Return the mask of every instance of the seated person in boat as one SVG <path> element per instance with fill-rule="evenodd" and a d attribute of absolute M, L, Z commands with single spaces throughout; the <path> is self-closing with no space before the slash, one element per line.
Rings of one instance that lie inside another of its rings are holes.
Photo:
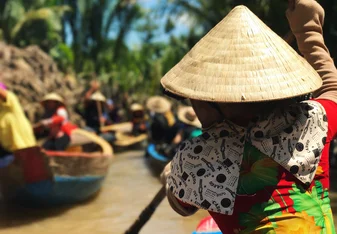
<path fill-rule="evenodd" d="M 109 142 L 113 142 L 115 139 L 115 135 L 110 132 L 102 133 L 101 128 L 109 123 L 109 118 L 105 111 L 106 107 L 106 99 L 104 95 L 99 91 L 97 91 L 99 87 L 96 81 L 91 83 L 91 87 L 85 96 L 84 107 L 84 117 L 86 124 L 85 130 L 94 132 Z M 96 91 L 93 93 L 94 89 Z"/>
<path fill-rule="evenodd" d="M 183 142 L 178 149 L 177 153 L 162 175 L 162 181 L 166 180 L 167 196 L 172 207 L 175 211 L 184 216 L 192 215 L 199 209 L 207 210 L 217 223 L 223 234 L 244 233 L 336 233 L 329 198 L 329 147 L 331 141 L 337 133 L 337 70 L 324 41 L 323 33 L 324 9 L 315 0 L 289 0 L 289 9 L 287 15 L 290 27 L 296 38 L 299 50 L 304 56 L 302 57 L 246 7 L 240 5 L 234 9 L 217 25 L 170 71 L 162 78 L 161 82 L 167 92 L 189 99 L 203 127 L 203 134 L 199 137 Z M 314 98 L 308 100 L 311 92 Z"/>
<path fill-rule="evenodd" d="M 148 99 L 147 103 L 146 105 L 151 114 L 150 133 L 150 141 L 155 144 L 158 152 L 163 154 L 168 157 L 172 157 L 175 151 L 175 147 L 182 141 L 182 137 L 179 132 L 180 128 L 180 124 L 176 117 L 171 109 L 171 103 L 165 98 L 160 96 L 156 96 Z"/>
<path fill-rule="evenodd" d="M 36 146 L 36 141 L 31 124 L 25 115 L 23 110 L 16 95 L 10 91 L 6 90 L 6 87 L 0 82 L 0 147 L 0 157 L 12 154 L 14 151 L 35 146 Z"/>
<path fill-rule="evenodd" d="M 85 101 L 84 117 L 86 124 L 86 126 L 92 130 L 97 133 L 100 133 L 100 129 L 101 127 L 106 125 L 108 121 L 107 117 L 104 113 L 104 112 L 106 105 L 106 99 L 102 93 L 98 91 L 94 93 Z"/>
<path fill-rule="evenodd" d="M 40 122 L 40 124 L 50 131 L 47 139 L 44 143 L 42 147 L 45 149 L 55 151 L 63 151 L 69 146 L 70 142 L 70 137 L 72 130 L 76 129 L 77 127 L 69 122 L 69 115 L 67 110 L 65 106 L 64 99 L 59 95 L 55 93 L 50 93 L 44 97 L 41 103 L 44 109 L 44 114 L 43 118 Z"/>
<path fill-rule="evenodd" d="M 148 129 L 147 124 L 144 107 L 141 105 L 137 103 L 133 103 L 130 108 L 131 116 L 131 121 L 133 125 L 132 131 L 132 135 L 137 136 L 141 134 L 146 134 Z"/>
<path fill-rule="evenodd" d="M 109 121 L 108 125 L 109 124 L 112 124 L 121 122 L 121 118 L 119 113 L 120 111 L 120 110 L 118 106 L 112 99 L 108 99 L 106 103 L 107 105 L 106 117 Z"/>
<path fill-rule="evenodd" d="M 193 138 L 198 136 L 202 134 L 201 128 L 201 124 L 197 117 L 195 112 L 192 107 L 184 106 L 186 107 L 180 107 L 178 110 L 177 115 L 179 120 L 182 124 L 181 130 L 180 131 L 182 135 L 183 140 L 185 140 Z"/>

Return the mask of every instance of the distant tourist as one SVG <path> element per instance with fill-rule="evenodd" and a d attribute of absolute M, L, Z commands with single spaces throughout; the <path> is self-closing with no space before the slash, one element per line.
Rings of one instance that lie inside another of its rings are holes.
<path fill-rule="evenodd" d="M 98 82 L 92 82 L 91 87 L 87 92 L 85 96 L 84 111 L 84 118 L 86 125 L 85 129 L 94 132 L 103 138 L 110 143 L 114 141 L 115 137 L 113 133 L 109 132 L 101 132 L 101 128 L 111 123 L 109 119 L 109 116 L 106 110 L 107 105 L 107 101 L 105 96 L 98 90 L 99 86 Z"/>
<path fill-rule="evenodd" d="M 45 114 L 44 112 L 44 117 L 40 122 L 43 126 L 49 130 L 48 139 L 44 143 L 42 147 L 45 149 L 55 151 L 63 151 L 69 146 L 70 142 L 70 137 L 72 130 L 76 129 L 77 127 L 69 122 L 69 115 L 67 110 L 65 106 L 64 99 L 59 95 L 55 93 L 50 93 L 45 96 L 41 102 L 41 104 L 44 108 Z"/>
<path fill-rule="evenodd" d="M 147 133 L 148 128 L 146 119 L 144 107 L 141 105 L 137 103 L 133 103 L 130 108 L 131 117 L 131 121 L 133 125 L 132 131 L 132 135 L 136 136 Z"/>
<path fill-rule="evenodd" d="M 175 147 L 182 141 L 182 137 L 179 133 L 180 126 L 176 116 L 172 111 L 171 108 L 172 107 L 170 101 L 163 97 L 159 96 L 155 96 L 148 99 L 146 105 L 149 111 L 151 116 L 150 125 L 150 141 L 156 145 L 157 152 L 164 154 L 169 157 L 172 157 L 175 151 Z"/>

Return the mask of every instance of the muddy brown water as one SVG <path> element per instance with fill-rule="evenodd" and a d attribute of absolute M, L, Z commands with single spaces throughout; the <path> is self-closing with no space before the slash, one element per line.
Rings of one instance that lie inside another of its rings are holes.
<path fill-rule="evenodd" d="M 130 151 L 117 154 L 111 166 L 110 170 L 103 187 L 99 193 L 91 200 L 75 206 L 44 209 L 36 209 L 8 206 L 0 202 L 0 233 L 3 234 L 110 234 L 120 234 L 124 233 L 154 196 L 161 187 L 159 180 L 151 172 L 143 157 L 144 152 L 138 151 Z M 165 234 L 192 233 L 200 220 L 208 214 L 201 212 L 194 216 L 189 218 L 182 218 L 172 211 L 166 198 L 158 208 L 155 213 L 140 233 L 143 234 L 154 234 L 158 233 Z"/>
<path fill-rule="evenodd" d="M 150 171 L 141 151 L 130 151 L 117 154 L 112 165 L 108 176 L 102 189 L 94 198 L 84 203 L 73 206 L 69 206 L 45 209 L 37 209 L 9 206 L 0 201 L 0 234 L 112 234 L 123 234 L 139 215 L 139 214 L 152 199 L 161 186 L 159 181 Z M 164 200 L 150 220 L 144 227 L 140 233 L 143 234 L 188 234 L 192 232 L 203 217 L 207 216 L 206 212 L 199 212 L 194 216 L 187 218 L 183 218 L 174 213 L 169 206 L 167 200 Z M 337 183 L 332 183 L 331 201 L 333 206 L 337 210 Z M 337 172 L 333 171 L 330 176 L 337 179 Z M 337 224 L 337 215 L 334 222 Z"/>

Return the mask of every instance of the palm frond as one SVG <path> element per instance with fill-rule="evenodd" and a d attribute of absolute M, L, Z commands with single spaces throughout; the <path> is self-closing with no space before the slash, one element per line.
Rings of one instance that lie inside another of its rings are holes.
<path fill-rule="evenodd" d="M 34 21 L 44 21 L 49 25 L 51 30 L 55 32 L 55 31 L 60 32 L 62 28 L 61 19 L 62 16 L 67 12 L 71 11 L 71 8 L 68 6 L 56 6 L 47 8 L 42 8 L 35 10 L 31 10 L 27 12 L 24 15 L 17 23 L 14 27 L 11 32 L 11 37 L 15 39 L 17 35 L 27 23 L 30 23 Z"/>

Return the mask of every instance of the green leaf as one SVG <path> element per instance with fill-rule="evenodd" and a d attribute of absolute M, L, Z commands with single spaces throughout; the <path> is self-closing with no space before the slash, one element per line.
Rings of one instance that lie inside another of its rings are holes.
<path fill-rule="evenodd" d="M 318 181 L 315 181 L 315 185 L 311 191 L 306 191 L 301 187 L 300 187 L 295 184 L 293 186 L 293 190 L 289 190 L 290 196 L 294 203 L 294 209 L 298 212 L 305 211 L 309 216 L 313 216 L 315 220 L 317 226 L 324 227 L 324 229 L 328 225 L 333 225 L 333 220 L 330 206 L 330 202 L 327 189 L 323 189 L 322 183 Z"/>

